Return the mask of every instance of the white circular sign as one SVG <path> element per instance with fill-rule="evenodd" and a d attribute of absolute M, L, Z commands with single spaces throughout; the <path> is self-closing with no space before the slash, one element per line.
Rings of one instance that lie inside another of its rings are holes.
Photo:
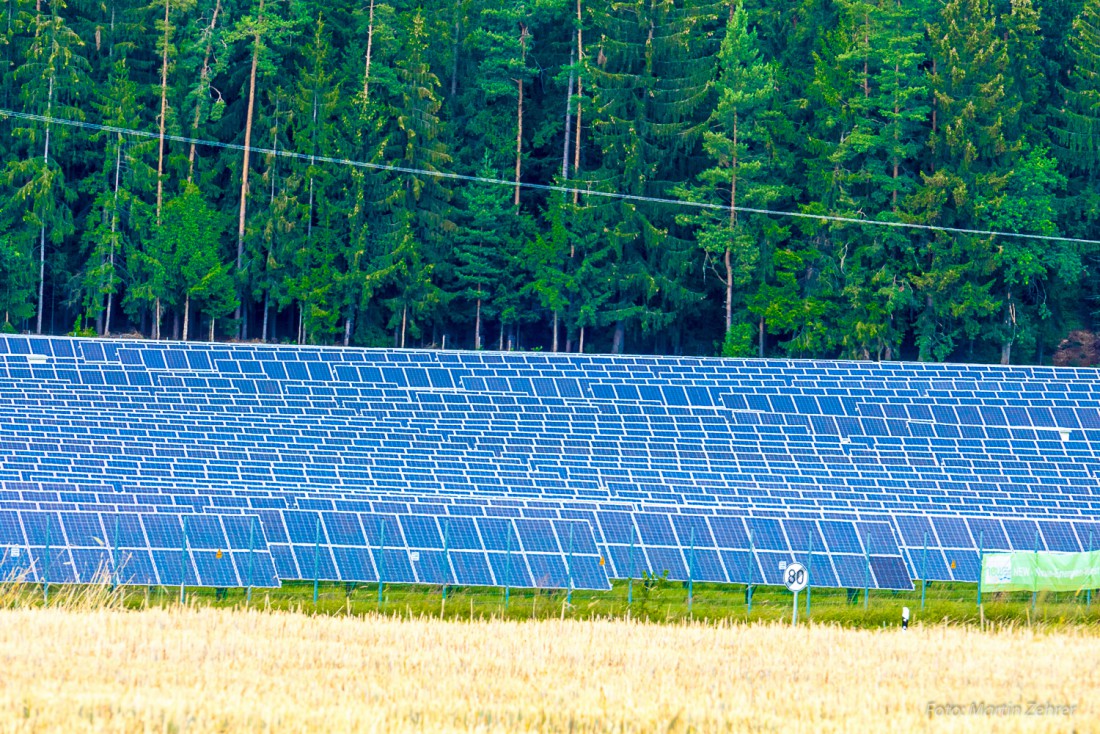
<path fill-rule="evenodd" d="M 788 565 L 784 571 L 783 576 L 785 586 L 792 592 L 798 592 L 805 589 L 808 585 L 808 573 L 804 566 L 800 563 L 795 562 Z"/>

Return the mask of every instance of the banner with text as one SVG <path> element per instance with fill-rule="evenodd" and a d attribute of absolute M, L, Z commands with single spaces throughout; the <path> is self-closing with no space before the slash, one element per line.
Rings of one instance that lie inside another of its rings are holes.
<path fill-rule="evenodd" d="M 983 554 L 981 573 L 982 590 L 990 592 L 1003 591 L 1078 591 L 1100 587 L 1100 551 L 1084 552 L 1022 552 Z"/>

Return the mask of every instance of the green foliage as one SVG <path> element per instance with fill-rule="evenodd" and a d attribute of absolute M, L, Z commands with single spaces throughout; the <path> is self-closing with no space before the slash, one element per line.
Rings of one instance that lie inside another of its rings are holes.
<path fill-rule="evenodd" d="M 727 332 L 721 347 L 720 356 L 728 358 L 742 358 L 754 356 L 754 327 L 750 324 L 740 323 L 732 326 Z"/>
<path fill-rule="evenodd" d="M 34 263 L 28 247 L 20 244 L 19 240 L 9 235 L 0 236 L 0 311 L 3 315 L 3 326 L 6 333 L 14 333 L 21 330 L 19 326 L 34 315 L 33 297 L 36 285 Z"/>
<path fill-rule="evenodd" d="M 1100 239 L 1100 2 L 812 0 L 717 4 L 704 0 L 429 1 L 119 0 L 108 3 L 12 0 L 0 33 L 0 108 L 36 117 L 8 117 L 0 153 L 0 327 L 22 331 L 75 323 L 99 333 L 141 330 L 158 338 L 243 333 L 266 340 L 327 344 L 482 347 L 885 359 L 1043 361 L 1069 329 L 1098 327 L 1100 249 L 1086 244 L 866 226 L 861 220 Z M 819 222 L 750 210 L 841 216 L 849 221 Z M 103 124 L 107 129 L 72 128 L 51 118 Z M 452 173 L 502 181 L 502 185 L 451 178 Z M 686 199 L 693 208 L 656 203 L 667 197 Z M 250 121 L 248 167 L 240 148 Z M 515 189 L 514 179 L 551 188 Z"/>

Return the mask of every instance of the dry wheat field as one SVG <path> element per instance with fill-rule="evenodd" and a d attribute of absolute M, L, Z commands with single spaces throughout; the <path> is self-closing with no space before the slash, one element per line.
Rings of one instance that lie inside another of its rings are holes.
<path fill-rule="evenodd" d="M 0 611 L 0 731 L 132 732 L 663 731 L 805 732 L 1100 731 L 1100 639 L 1093 630 L 1035 632 L 1024 629 L 983 632 L 974 628 L 942 626 L 852 631 L 833 626 L 651 624 L 623 621 L 454 622 L 426 619 L 315 616 L 285 612 L 185 608 L 138 610 L 11 609 Z M 1030 702 L 1055 705 L 1035 713 Z M 1005 707 L 991 714 L 972 705 Z"/>

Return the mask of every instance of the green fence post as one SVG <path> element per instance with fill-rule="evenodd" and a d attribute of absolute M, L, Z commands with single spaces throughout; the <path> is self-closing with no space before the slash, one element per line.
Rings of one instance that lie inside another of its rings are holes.
<path fill-rule="evenodd" d="M 982 604 L 982 565 L 984 553 L 984 529 L 979 531 L 979 563 L 977 587 L 977 604 L 980 608 Z"/>
<path fill-rule="evenodd" d="M 186 596 L 185 587 L 187 563 L 188 546 L 187 527 L 187 516 L 182 516 L 182 526 L 181 559 L 181 564 L 180 568 L 181 572 L 180 599 L 181 605 L 186 603 Z"/>
<path fill-rule="evenodd" d="M 449 529 L 449 518 L 444 520 L 443 539 L 444 565 L 443 572 L 442 601 L 444 606 L 447 598 L 447 582 L 450 569 L 448 541 Z"/>
<path fill-rule="evenodd" d="M 807 579 L 805 616 L 809 621 L 811 609 L 811 588 L 813 579 L 812 570 L 812 565 L 814 554 L 814 533 L 811 532 L 807 563 Z"/>
<path fill-rule="evenodd" d="M 320 519 L 320 515 L 318 514 L 315 525 L 315 545 L 313 569 L 313 602 L 315 609 L 318 603 L 319 589 L 319 551 L 321 527 Z"/>
<path fill-rule="evenodd" d="M 116 519 L 114 531 L 114 537 L 110 553 L 112 571 L 111 586 L 112 593 L 117 589 L 118 583 L 118 568 L 117 555 L 120 527 L 120 515 L 116 514 Z"/>
<path fill-rule="evenodd" d="M 869 607 L 869 588 L 871 575 L 870 554 L 873 535 L 868 530 L 865 546 L 865 560 L 866 564 L 865 573 L 864 608 L 866 612 Z"/>
<path fill-rule="evenodd" d="M 632 594 L 633 586 L 634 556 L 635 530 L 633 520 L 633 516 L 631 516 L 631 535 L 628 559 L 628 608 L 632 606 L 633 592 Z"/>
<path fill-rule="evenodd" d="M 922 560 L 921 579 L 921 610 L 923 611 L 925 607 L 927 575 L 928 536 L 927 530 L 924 534 L 924 544 Z"/>
<path fill-rule="evenodd" d="M 692 612 L 693 594 L 693 573 L 694 551 L 695 530 L 693 525 L 691 529 L 688 563 L 688 597 L 687 601 L 689 616 Z"/>
<path fill-rule="evenodd" d="M 383 578 L 384 560 L 385 538 L 385 523 L 383 518 L 380 522 L 380 541 L 378 563 L 378 604 L 381 609 L 383 602 L 384 579 Z"/>
<path fill-rule="evenodd" d="M 1038 599 L 1038 572 L 1032 575 L 1032 614 L 1035 614 L 1035 600 Z M 1038 530 L 1035 530 L 1035 557 L 1038 558 Z"/>
<path fill-rule="evenodd" d="M 246 592 L 246 603 L 250 604 L 252 595 L 253 574 L 254 560 L 254 531 L 255 517 L 250 518 L 249 547 L 249 553 L 248 572 Z"/>
<path fill-rule="evenodd" d="M 508 530 L 506 551 L 507 555 L 506 560 L 506 573 L 504 593 L 504 608 L 506 612 L 509 604 L 510 588 L 510 584 L 512 572 L 512 524 L 510 520 L 507 529 Z"/>
<path fill-rule="evenodd" d="M 43 574 L 43 583 L 44 605 L 48 607 L 49 582 L 48 578 L 51 560 L 50 547 L 50 538 L 51 516 L 49 513 L 47 516 L 47 523 L 45 535 L 45 560 Z"/>
<path fill-rule="evenodd" d="M 570 525 L 568 552 L 566 558 L 567 582 L 567 596 L 566 603 L 571 606 L 572 595 L 574 584 L 572 574 L 573 556 L 574 526 Z"/>
<path fill-rule="evenodd" d="M 749 570 L 749 582 L 747 586 L 746 592 L 747 614 L 751 616 L 752 606 L 753 586 L 754 572 L 756 564 L 754 543 L 752 530 L 750 528 L 748 535 L 750 555 L 748 560 L 750 565 Z"/>

